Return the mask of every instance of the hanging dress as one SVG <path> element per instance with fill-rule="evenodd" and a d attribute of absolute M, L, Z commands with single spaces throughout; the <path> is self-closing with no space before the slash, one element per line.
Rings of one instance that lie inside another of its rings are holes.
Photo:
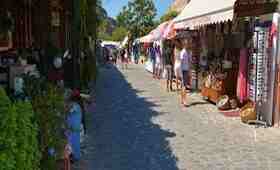
<path fill-rule="evenodd" d="M 82 116 L 82 113 L 80 105 L 76 103 L 73 103 L 73 105 L 68 115 L 67 120 L 68 128 L 70 129 L 70 133 L 68 135 L 68 141 L 72 149 L 73 153 L 73 158 L 76 160 L 80 160 L 81 156 L 80 149 L 80 132 Z"/>
<path fill-rule="evenodd" d="M 248 53 L 247 49 L 241 49 L 240 53 L 239 70 L 238 78 L 237 91 L 237 96 L 241 103 L 245 102 L 248 96 L 247 89 L 247 76 L 248 70 L 247 72 L 248 64 Z"/>

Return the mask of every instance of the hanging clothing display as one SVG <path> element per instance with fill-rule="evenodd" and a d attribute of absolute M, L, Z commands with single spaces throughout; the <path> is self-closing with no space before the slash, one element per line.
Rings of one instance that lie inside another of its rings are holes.
<path fill-rule="evenodd" d="M 247 93 L 247 77 L 248 71 L 247 73 L 248 59 L 248 50 L 244 48 L 240 51 L 239 69 L 238 79 L 237 86 L 237 96 L 241 103 L 245 102 L 246 101 L 248 96 Z"/>
<path fill-rule="evenodd" d="M 69 112 L 67 119 L 67 124 L 69 129 L 68 140 L 73 151 L 73 156 L 75 160 L 80 160 L 81 156 L 80 145 L 80 135 L 81 127 L 82 115 L 82 111 L 80 105 L 77 103 L 73 103 L 71 110 Z"/>

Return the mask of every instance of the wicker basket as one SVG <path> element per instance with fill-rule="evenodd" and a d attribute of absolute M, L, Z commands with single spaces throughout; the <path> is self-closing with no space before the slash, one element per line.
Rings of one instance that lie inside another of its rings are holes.
<path fill-rule="evenodd" d="M 241 118 L 242 122 L 246 123 L 250 120 L 256 120 L 257 116 L 256 117 L 256 112 L 255 105 L 251 102 L 249 102 L 249 103 L 245 105 L 245 106 L 241 108 L 240 113 Z"/>
<path fill-rule="evenodd" d="M 225 95 L 223 96 L 221 96 L 218 100 L 216 104 L 216 106 L 217 106 L 219 110 L 226 110 L 230 109 L 229 96 Z"/>
<path fill-rule="evenodd" d="M 230 103 L 231 109 L 237 109 L 238 105 L 238 103 L 236 99 L 232 99 L 228 102 Z"/>

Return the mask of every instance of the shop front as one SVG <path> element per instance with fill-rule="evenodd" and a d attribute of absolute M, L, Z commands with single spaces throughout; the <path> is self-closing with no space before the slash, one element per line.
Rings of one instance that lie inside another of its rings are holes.
<path fill-rule="evenodd" d="M 246 53 L 239 58 L 245 61 L 240 64 L 240 68 L 244 65 L 248 67 L 245 70 L 246 75 L 242 75 L 244 80 L 239 81 L 239 91 L 243 91 L 238 94 L 239 98 L 242 102 L 252 102 L 256 113 L 257 122 L 272 126 L 272 125 L 279 126 L 279 52 L 279 33 L 278 35 L 280 17 L 278 10 L 278 3 L 275 1 L 254 2 L 243 0 L 238 0 L 235 4 L 235 9 L 234 30 L 245 37 L 246 43 L 243 49 Z M 245 90 L 241 89 L 243 86 Z"/>
<path fill-rule="evenodd" d="M 238 69 L 238 53 L 239 55 L 238 45 L 235 46 L 231 43 L 232 39 L 232 24 L 234 0 L 229 0 L 225 1 L 215 0 L 209 4 L 198 1 L 191 1 L 177 18 L 174 19 L 176 32 L 179 39 L 189 42 L 192 53 L 190 83 L 192 88 L 200 90 L 203 96 L 216 104 L 222 95 L 227 95 L 233 98 L 235 97 L 236 85 Z"/>
<path fill-rule="evenodd" d="M 177 37 L 191 44 L 192 58 L 191 85 L 201 91 L 202 96 L 217 104 L 218 108 L 223 109 L 237 108 L 238 104 L 241 108 L 241 118 L 247 121 L 243 116 L 243 111 L 251 107 L 252 113 L 256 115 L 251 117 L 252 122 L 262 123 L 271 126 L 279 126 L 280 122 L 280 115 L 279 111 L 280 105 L 280 88 L 279 84 L 280 80 L 279 71 L 280 58 L 279 51 L 279 24 L 278 1 L 259 1 L 239 0 L 235 2 L 232 0 L 224 1 L 216 0 L 209 4 L 196 1 L 191 1 L 174 21 L 177 32 Z"/>
<path fill-rule="evenodd" d="M 4 0 L 1 5 L 0 10 L 0 85 L 9 91 L 14 90 L 15 89 L 16 79 L 29 72 L 40 72 L 41 75 L 46 77 L 52 67 L 55 55 L 59 53 L 54 54 L 54 51 L 60 51 L 62 52 L 67 49 L 71 48 L 70 40 L 70 4 L 65 1 L 55 0 L 44 1 L 32 0 L 23 0 L 19 1 L 13 0 L 12 1 Z M 51 50 L 50 46 L 57 50 Z"/>
<path fill-rule="evenodd" d="M 9 151 L 17 145 L 32 143 L 35 147 L 31 148 L 18 146 L 13 152 L 23 159 L 17 159 L 16 161 L 14 157 L 6 157 L 0 161 L 9 163 L 0 168 L 9 169 L 19 169 L 12 164 L 19 164 L 24 161 L 29 161 L 24 169 L 54 169 L 60 162 L 70 164 L 70 152 L 74 155 L 75 159 L 80 159 L 80 135 L 85 128 L 84 103 L 86 97 L 88 101 L 89 96 L 80 94 L 79 90 L 71 89 L 65 84 L 67 78 L 63 72 L 67 73 L 71 80 L 69 81 L 75 81 L 72 74 L 74 62 L 69 51 L 74 48 L 78 48 L 79 44 L 73 45 L 72 43 L 78 43 L 71 40 L 70 20 L 72 9 L 73 1 L 57 0 L 2 0 L 0 8 L 0 94 L 0 98 L 8 101 L 7 103 L 3 100 L 0 110 L 4 109 L 5 113 L 1 113 L 4 117 L 1 123 L 8 124 L 15 124 L 12 129 L 7 128 L 3 130 L 3 134 L 13 134 L 9 141 L 13 141 L 14 145 L 8 145 L 7 149 L 2 151 L 4 155 L 8 155 Z M 29 134 L 14 138 L 18 133 Z M 68 68 L 63 67 L 68 61 L 71 62 Z M 31 168 L 32 162 L 36 168 Z M 24 121 L 21 121 L 24 115 Z"/>

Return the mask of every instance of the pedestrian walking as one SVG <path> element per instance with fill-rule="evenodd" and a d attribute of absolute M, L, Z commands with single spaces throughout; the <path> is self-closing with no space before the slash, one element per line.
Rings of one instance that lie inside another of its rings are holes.
<path fill-rule="evenodd" d="M 189 80 L 190 61 L 191 59 L 191 52 L 188 47 L 188 44 L 184 44 L 180 54 L 181 63 L 182 75 L 182 79 L 183 87 L 181 91 L 181 104 L 185 106 L 186 106 L 187 96 L 187 92 Z"/>
<path fill-rule="evenodd" d="M 182 45 L 181 44 L 180 40 L 175 40 L 174 56 L 174 62 L 175 60 L 174 64 L 175 62 L 174 67 L 174 71 L 176 79 L 176 87 L 178 91 L 179 87 L 179 83 L 181 88 L 182 88 L 182 83 L 179 82 L 182 80 L 182 73 L 181 64 L 180 53 Z"/>
<path fill-rule="evenodd" d="M 112 61 L 115 66 L 117 63 L 117 54 L 118 56 L 117 52 L 118 53 L 116 49 L 113 49 L 112 54 Z"/>
<path fill-rule="evenodd" d="M 156 74 L 156 60 L 155 62 L 156 58 L 155 49 L 155 44 L 149 48 L 149 56 L 151 60 L 152 64 L 152 68 L 153 78 L 157 77 L 155 76 Z"/>
<path fill-rule="evenodd" d="M 139 55 L 138 52 L 138 47 L 136 43 L 133 45 L 132 51 L 134 59 L 134 63 L 137 64 L 138 64 Z"/>
<path fill-rule="evenodd" d="M 163 48 L 164 46 L 163 51 L 163 55 L 165 67 L 166 82 L 166 86 L 167 92 L 174 90 L 172 88 L 173 71 L 173 59 L 172 61 L 173 56 L 172 49 L 173 51 L 170 40 L 166 40 L 164 43 Z"/>
<path fill-rule="evenodd" d="M 126 53 L 124 49 L 122 49 L 120 53 L 121 63 L 121 68 L 124 69 L 125 69 L 125 64 L 126 60 L 125 62 L 126 58 L 126 56 L 125 58 Z"/>
<path fill-rule="evenodd" d="M 127 48 L 124 53 L 124 69 L 128 69 L 129 56 L 129 52 Z"/>
<path fill-rule="evenodd" d="M 156 46 L 155 49 L 155 54 L 156 58 L 155 63 L 156 61 L 155 66 L 155 76 L 158 80 L 159 79 L 161 78 L 161 66 L 162 64 L 161 59 L 161 55 L 160 46 Z"/>

